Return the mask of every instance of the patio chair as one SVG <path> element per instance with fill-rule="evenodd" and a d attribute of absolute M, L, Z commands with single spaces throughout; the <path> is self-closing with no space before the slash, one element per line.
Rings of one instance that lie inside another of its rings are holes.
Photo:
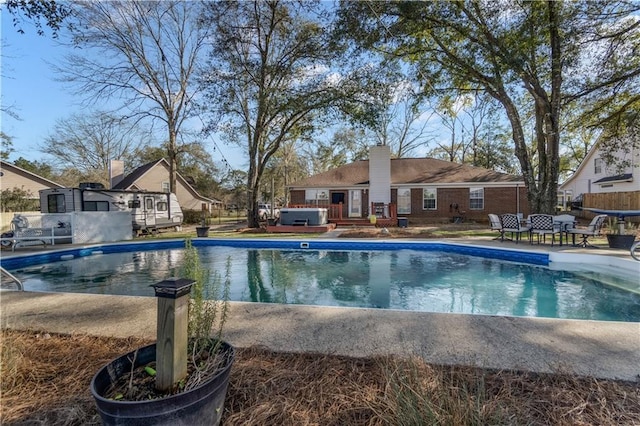
<path fill-rule="evenodd" d="M 502 223 L 499 216 L 496 214 L 488 214 L 490 225 L 490 230 L 494 230 L 499 232 L 499 235 L 495 238 L 492 240 L 499 240 L 497 239 L 503 240 L 503 230 Z"/>
<path fill-rule="evenodd" d="M 537 234 L 537 241 L 540 245 L 540 237 L 542 236 L 544 242 L 546 242 L 546 235 L 551 235 L 551 244 L 553 247 L 555 240 L 555 234 L 560 234 L 561 230 L 560 226 L 554 222 L 554 216 L 547 214 L 533 214 L 529 216 L 531 237 L 530 238 L 530 243 L 533 244 L 533 236 Z"/>
<path fill-rule="evenodd" d="M 516 243 L 518 243 L 523 233 L 530 233 L 530 226 L 526 225 L 522 225 L 521 221 L 518 215 L 514 214 L 505 214 L 501 216 L 501 218 L 503 235 L 501 240 L 504 241 L 504 235 L 506 232 L 510 232 L 513 240 L 514 234 Z"/>
<path fill-rule="evenodd" d="M 572 236 L 572 242 L 573 246 L 576 246 L 575 237 L 576 235 L 580 235 L 582 237 L 582 241 L 577 245 L 583 247 L 595 247 L 588 241 L 589 237 L 596 237 L 601 235 L 601 230 L 604 224 L 604 222 L 608 215 L 598 215 L 593 218 L 590 223 L 586 228 L 571 228 L 566 230 L 568 236 L 570 233 Z"/>

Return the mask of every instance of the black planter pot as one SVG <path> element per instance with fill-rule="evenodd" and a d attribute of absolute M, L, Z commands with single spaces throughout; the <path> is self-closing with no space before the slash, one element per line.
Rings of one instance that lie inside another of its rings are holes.
<path fill-rule="evenodd" d="M 208 235 L 210 227 L 196 227 L 197 237 L 208 237 Z"/>
<path fill-rule="evenodd" d="M 607 234 L 608 243 L 610 248 L 626 249 L 630 249 L 633 244 L 635 240 L 635 235 L 625 235 L 611 234 Z"/>
<path fill-rule="evenodd" d="M 220 372 L 197 388 L 168 397 L 145 401 L 125 401 L 108 399 L 103 396 L 111 385 L 118 380 L 121 376 L 129 374 L 132 368 L 131 362 L 134 352 L 121 356 L 100 369 L 91 382 L 90 388 L 96 402 L 97 408 L 104 425 L 133 425 L 137 426 L 158 425 L 195 425 L 199 424 L 218 425 L 222 416 L 224 402 L 227 390 L 231 368 L 235 357 L 235 349 L 226 342 L 222 342 L 219 351 L 225 353 L 226 363 Z M 156 345 L 153 344 L 139 349 L 135 361 L 134 368 L 156 360 Z"/>

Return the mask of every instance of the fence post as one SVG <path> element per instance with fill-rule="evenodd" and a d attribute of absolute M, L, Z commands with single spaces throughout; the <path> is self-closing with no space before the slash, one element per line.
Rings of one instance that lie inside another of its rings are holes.
<path fill-rule="evenodd" d="M 156 390 L 166 391 L 172 388 L 174 384 L 186 377 L 187 373 L 188 316 L 189 296 L 190 290 L 195 280 L 172 278 L 152 285 L 157 299 L 157 331 L 156 354 Z"/>

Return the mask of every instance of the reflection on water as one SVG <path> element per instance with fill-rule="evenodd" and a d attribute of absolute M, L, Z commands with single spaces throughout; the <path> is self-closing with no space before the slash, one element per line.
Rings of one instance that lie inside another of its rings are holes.
<path fill-rule="evenodd" d="M 231 300 L 256 302 L 399 309 L 403 310 L 604 320 L 640 321 L 640 296 L 599 282 L 597 273 L 590 277 L 582 271 L 578 274 L 537 266 L 525 265 L 452 253 L 411 251 L 332 251 L 247 249 L 223 247 L 200 247 L 199 251 L 203 265 L 211 271 L 211 280 L 217 274 L 224 276 L 228 271 L 232 285 L 230 293 Z M 13 271 L 28 290 L 150 296 L 154 294 L 150 285 L 179 274 L 183 253 L 179 248 L 92 256 L 36 266 Z M 639 285 L 627 282 L 623 285 L 632 288 Z"/>

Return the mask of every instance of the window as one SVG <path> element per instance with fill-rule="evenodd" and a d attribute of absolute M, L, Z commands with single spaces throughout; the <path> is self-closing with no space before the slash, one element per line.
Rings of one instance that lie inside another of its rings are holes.
<path fill-rule="evenodd" d="M 602 173 L 603 160 L 601 158 L 598 158 L 594 159 L 594 172 L 595 174 L 599 174 Z"/>
<path fill-rule="evenodd" d="M 154 209 L 154 200 L 151 198 L 145 198 L 145 209 L 148 211 L 153 211 Z"/>
<path fill-rule="evenodd" d="M 411 188 L 399 188 L 397 191 L 397 214 L 411 214 Z"/>
<path fill-rule="evenodd" d="M 484 210 L 484 188 L 478 188 L 470 187 L 470 193 L 469 208 L 472 210 Z"/>
<path fill-rule="evenodd" d="M 162 192 L 170 192 L 170 186 L 169 182 L 162 182 L 161 186 L 162 188 Z"/>
<path fill-rule="evenodd" d="M 323 205 L 329 204 L 329 189 L 306 189 L 305 192 L 305 204 L 311 204 L 316 205 L 325 204 Z"/>
<path fill-rule="evenodd" d="M 84 201 L 83 204 L 83 210 L 86 211 L 109 211 L 109 203 L 106 201 Z"/>
<path fill-rule="evenodd" d="M 168 210 L 168 206 L 167 202 L 162 201 L 157 203 L 157 210 L 160 211 L 166 211 Z"/>
<path fill-rule="evenodd" d="M 65 213 L 66 209 L 65 198 L 63 194 L 53 194 L 47 196 L 47 204 L 49 213 Z"/>
<path fill-rule="evenodd" d="M 437 188 L 423 188 L 423 210 L 435 210 L 437 207 Z"/>
<path fill-rule="evenodd" d="M 128 207 L 131 208 L 140 208 L 141 206 L 140 200 L 138 199 L 134 200 L 129 200 L 128 203 Z"/>

